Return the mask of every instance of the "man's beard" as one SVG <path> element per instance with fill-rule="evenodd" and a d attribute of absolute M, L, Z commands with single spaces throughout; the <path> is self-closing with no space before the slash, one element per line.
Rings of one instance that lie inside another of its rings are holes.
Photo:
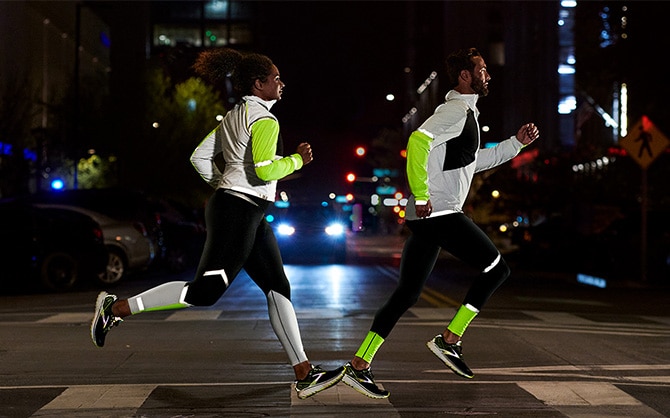
<path fill-rule="evenodd" d="M 488 95 L 489 91 L 487 86 L 480 80 L 479 79 L 475 79 L 471 84 L 471 88 L 474 92 L 480 96 L 484 96 Z"/>

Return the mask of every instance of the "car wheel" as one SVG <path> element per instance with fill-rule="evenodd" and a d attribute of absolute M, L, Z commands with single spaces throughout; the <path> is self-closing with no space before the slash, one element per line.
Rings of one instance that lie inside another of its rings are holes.
<path fill-rule="evenodd" d="M 40 275 L 40 282 L 48 289 L 54 291 L 62 291 L 71 289 L 77 281 L 79 272 L 79 264 L 77 260 L 69 254 L 62 252 L 54 252 L 46 256 L 42 264 Z"/>
<path fill-rule="evenodd" d="M 98 283 L 104 285 L 112 285 L 117 283 L 122 280 L 126 273 L 127 269 L 127 264 L 123 255 L 117 250 L 109 247 L 109 257 L 105 272 L 98 274 L 97 279 Z"/>

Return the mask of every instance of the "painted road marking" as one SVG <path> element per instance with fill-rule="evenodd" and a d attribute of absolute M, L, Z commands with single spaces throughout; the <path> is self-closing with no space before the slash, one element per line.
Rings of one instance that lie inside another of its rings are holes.
<path fill-rule="evenodd" d="M 54 314 L 36 321 L 38 323 L 88 323 L 92 321 L 93 315 L 93 309 L 91 312 L 85 313 L 62 313 Z"/>
<path fill-rule="evenodd" d="M 595 406 L 642 405 L 642 403 L 622 390 L 611 384 L 596 382 L 519 382 L 516 384 L 549 406 Z"/>
<path fill-rule="evenodd" d="M 148 384 L 82 385 L 69 387 L 39 410 L 43 413 L 85 410 L 137 410 L 150 398 L 153 391 L 159 387 L 175 387 L 252 386 L 286 384 L 289 391 L 292 412 L 299 413 L 300 409 L 316 406 L 346 405 L 351 406 L 374 406 L 376 413 L 383 411 L 388 418 L 400 417 L 399 413 L 393 406 L 389 399 L 373 399 L 365 397 L 344 384 L 340 384 L 305 400 L 299 399 L 293 385 L 285 382 L 228 382 L 224 383 Z M 556 382 L 530 381 L 516 381 L 515 384 L 545 404 L 554 407 L 596 407 L 611 406 L 618 407 L 643 406 L 644 404 L 618 387 L 627 384 L 625 378 L 618 377 L 617 382 L 560 381 Z M 424 379 L 422 380 L 384 380 L 376 382 L 382 387 L 381 382 L 389 383 L 458 385 L 469 384 L 509 384 L 509 381 L 451 381 Z M 478 370 L 480 375 L 497 370 L 499 374 L 514 374 L 526 369 L 551 371 L 559 368 L 517 368 Z M 653 366 L 621 365 L 619 366 L 601 366 L 610 370 L 627 369 L 661 369 L 670 370 L 670 365 Z M 670 376 L 664 376 L 662 384 L 670 384 Z M 580 368 L 563 367 L 566 371 L 573 371 Z M 452 372 L 444 370 L 434 371 L 428 370 L 429 373 Z M 2 389 L 29 388 L 28 387 L 0 387 Z M 45 416 L 38 412 L 35 416 Z"/>
<path fill-rule="evenodd" d="M 126 385 L 89 385 L 68 387 L 67 389 L 42 408 L 42 410 L 65 410 L 88 409 L 119 409 L 130 408 L 137 409 L 145 402 L 157 385 L 147 385 L 130 384 Z"/>

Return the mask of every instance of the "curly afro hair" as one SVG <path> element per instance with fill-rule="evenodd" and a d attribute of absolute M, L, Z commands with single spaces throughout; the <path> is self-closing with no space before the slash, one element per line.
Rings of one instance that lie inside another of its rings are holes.
<path fill-rule="evenodd" d="M 193 68 L 196 74 L 212 84 L 219 85 L 224 81 L 226 77 L 231 77 L 235 89 L 240 93 L 244 95 L 251 95 L 253 83 L 258 79 L 266 79 L 271 73 L 272 68 L 274 64 L 270 58 L 261 54 L 252 53 L 244 55 L 238 51 L 227 48 L 221 49 L 213 49 L 204 51 L 199 54 L 192 68 Z"/>

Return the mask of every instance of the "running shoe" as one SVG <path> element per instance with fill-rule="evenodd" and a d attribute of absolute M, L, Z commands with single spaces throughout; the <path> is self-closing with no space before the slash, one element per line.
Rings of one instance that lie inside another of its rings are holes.
<path fill-rule="evenodd" d="M 300 399 L 305 399 L 318 393 L 338 383 L 343 378 L 345 371 L 345 367 L 343 366 L 331 371 L 327 371 L 318 366 L 312 366 L 312 368 L 308 374 L 304 379 L 295 381 L 295 388 Z"/>
<path fill-rule="evenodd" d="M 467 378 L 472 378 L 475 376 L 462 359 L 462 353 L 461 340 L 454 344 L 449 344 L 445 342 L 442 335 L 437 335 L 430 341 L 426 345 L 437 357 L 455 373 L 460 376 Z"/>
<path fill-rule="evenodd" d="M 358 392 L 371 398 L 378 399 L 388 398 L 391 392 L 381 389 L 375 384 L 373 375 L 369 367 L 367 369 L 359 370 L 354 369 L 350 362 L 344 366 L 345 372 L 343 379 L 343 382 Z"/>
<path fill-rule="evenodd" d="M 112 327 L 117 326 L 122 320 L 122 318 L 114 316 L 112 312 L 112 306 L 117 299 L 117 296 L 103 292 L 99 293 L 97 298 L 95 311 L 91 326 L 91 336 L 94 344 L 98 347 L 103 347 L 105 342 L 106 335 Z"/>

